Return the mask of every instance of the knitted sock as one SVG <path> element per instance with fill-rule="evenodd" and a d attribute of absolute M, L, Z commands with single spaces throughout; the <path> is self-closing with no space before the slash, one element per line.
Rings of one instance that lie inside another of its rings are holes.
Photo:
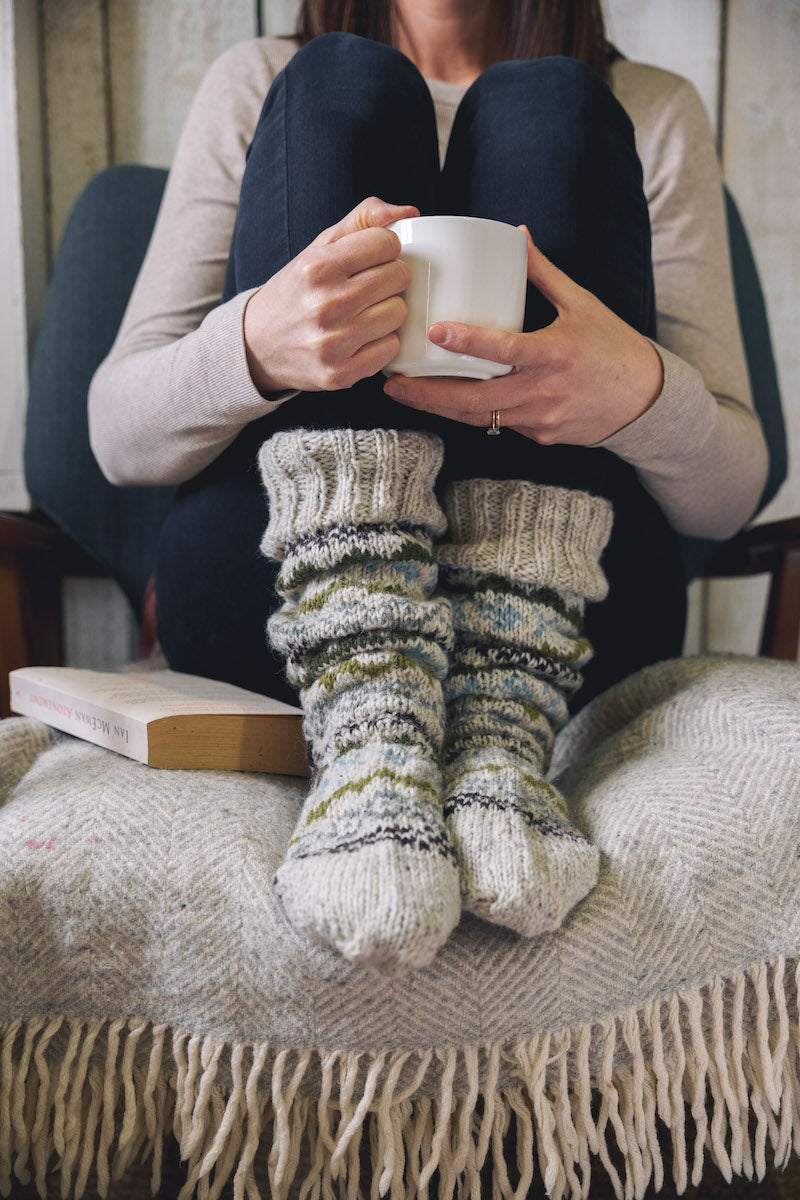
<path fill-rule="evenodd" d="M 431 596 L 439 573 L 431 541 L 446 525 L 432 488 L 443 454 L 439 438 L 413 431 L 295 431 L 276 433 L 260 450 L 259 465 L 269 497 L 270 519 L 262 544 L 263 553 L 282 561 L 277 587 L 285 602 L 267 624 L 272 646 L 286 655 L 288 678 L 300 688 L 313 783 L 274 886 L 291 924 L 309 938 L 334 947 L 350 960 L 391 975 L 428 964 L 460 918 L 458 868 L 443 819 L 439 760 L 444 730 L 443 681 L 453 634 L 449 601 Z"/>
<path fill-rule="evenodd" d="M 441 586 L 451 597 L 456 642 L 445 690 L 448 714 L 445 750 L 445 814 L 458 857 L 464 906 L 477 915 L 531 937 L 558 927 L 569 910 L 595 885 L 599 859 L 597 849 L 569 822 L 563 798 L 546 779 L 555 731 L 567 720 L 567 699 L 581 684 L 580 668 L 590 659 L 591 648 L 581 634 L 584 599 L 602 599 L 608 587 L 598 562 L 611 528 L 611 508 L 608 502 L 581 492 L 523 482 L 480 479 L 452 484 L 445 499 L 451 542 L 438 548 Z"/>

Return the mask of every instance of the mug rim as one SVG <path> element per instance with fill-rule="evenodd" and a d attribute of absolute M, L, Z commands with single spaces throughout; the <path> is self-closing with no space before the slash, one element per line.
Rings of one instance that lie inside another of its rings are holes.
<path fill-rule="evenodd" d="M 414 217 L 401 218 L 389 224 L 387 228 L 391 229 L 396 226 L 423 222 L 430 223 L 443 221 L 450 222 L 457 222 L 497 226 L 506 229 L 510 229 L 525 236 L 523 230 L 510 222 L 502 221 L 492 218 L 455 214 L 430 214 Z"/>

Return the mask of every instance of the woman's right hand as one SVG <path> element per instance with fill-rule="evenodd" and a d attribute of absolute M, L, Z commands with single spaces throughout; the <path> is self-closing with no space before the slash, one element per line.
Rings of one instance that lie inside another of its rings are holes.
<path fill-rule="evenodd" d="M 344 389 L 382 369 L 398 352 L 397 330 L 408 316 L 402 295 L 411 280 L 408 267 L 399 260 L 401 245 L 395 233 L 384 227 L 395 221 L 420 215 L 415 207 L 392 205 L 373 197 L 363 201 L 337 224 L 326 230 L 251 296 L 244 313 L 244 336 L 248 365 L 254 384 L 264 396 L 287 389 L 316 391 Z"/>

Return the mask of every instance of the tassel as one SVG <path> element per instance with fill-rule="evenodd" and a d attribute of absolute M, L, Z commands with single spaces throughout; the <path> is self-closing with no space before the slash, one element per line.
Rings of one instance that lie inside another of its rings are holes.
<path fill-rule="evenodd" d="M 592 1160 L 600 1158 L 619 1200 L 642 1200 L 648 1188 L 661 1189 L 664 1173 L 661 1146 L 667 1132 L 672 1142 L 673 1174 L 677 1191 L 700 1183 L 709 1156 L 725 1177 L 764 1178 L 770 1157 L 779 1169 L 800 1149 L 800 961 L 780 960 L 652 1000 L 641 1010 L 626 1009 L 571 1029 L 536 1034 L 506 1045 L 369 1052 L 274 1049 L 266 1044 L 226 1043 L 138 1018 L 80 1023 L 71 1017 L 10 1022 L 0 1033 L 0 1194 L 9 1194 L 15 1178 L 46 1195 L 49 1172 L 58 1171 L 63 1200 L 80 1199 L 90 1187 L 104 1198 L 132 1165 L 152 1158 L 152 1190 L 159 1189 L 164 1139 L 175 1133 L 188 1168 L 182 1199 L 217 1200 L 229 1184 L 235 1200 L 285 1199 L 291 1191 L 303 1200 L 427 1200 L 435 1178 L 439 1200 L 487 1200 L 484 1168 L 491 1167 L 493 1200 L 526 1196 L 538 1171 L 551 1200 L 589 1200 Z M 516 1136 L 515 1161 L 508 1161 L 512 1125 Z M 689 1145 L 687 1110 L 696 1133 Z"/>

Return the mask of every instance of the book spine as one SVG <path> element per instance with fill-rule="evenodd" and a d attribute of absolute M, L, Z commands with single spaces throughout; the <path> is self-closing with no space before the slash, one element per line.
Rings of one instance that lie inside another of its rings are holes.
<path fill-rule="evenodd" d="M 10 674 L 11 708 L 17 714 L 34 717 L 59 730 L 142 762 L 147 762 L 148 752 L 146 726 L 108 708 L 52 687 L 19 678 L 15 671 Z"/>

